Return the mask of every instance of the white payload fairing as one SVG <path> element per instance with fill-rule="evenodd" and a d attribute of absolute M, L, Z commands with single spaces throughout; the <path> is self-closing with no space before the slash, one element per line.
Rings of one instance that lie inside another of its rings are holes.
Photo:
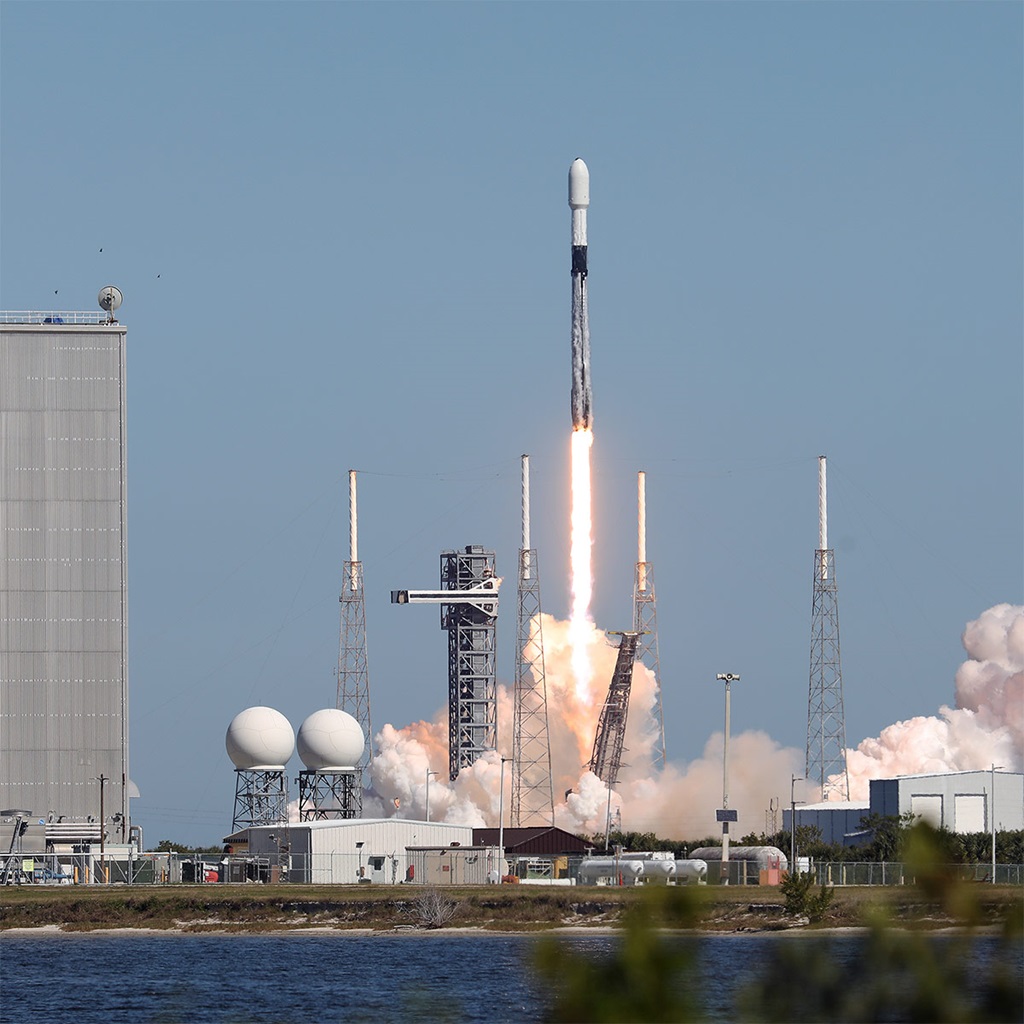
<path fill-rule="evenodd" d="M 592 425 L 592 399 L 590 369 L 590 349 L 587 304 L 587 210 L 589 206 L 589 171 L 584 161 L 577 157 L 569 168 L 569 202 L 572 220 L 571 261 L 572 287 L 571 341 L 572 368 L 571 409 L 573 430 L 591 429 Z"/>

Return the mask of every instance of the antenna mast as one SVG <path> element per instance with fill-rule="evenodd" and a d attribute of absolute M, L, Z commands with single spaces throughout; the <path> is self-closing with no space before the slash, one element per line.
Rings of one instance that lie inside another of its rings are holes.
<path fill-rule="evenodd" d="M 356 470 L 349 470 L 349 558 L 344 562 L 342 591 L 339 599 L 341 606 L 340 644 L 337 677 L 338 681 L 336 706 L 356 719 L 366 736 L 366 744 L 355 770 L 357 781 L 350 796 L 350 806 L 354 817 L 360 817 L 362 812 L 362 794 L 365 772 L 372 762 L 372 733 L 370 712 L 363 570 L 358 553 L 357 500 Z"/>
<path fill-rule="evenodd" d="M 633 631 L 641 635 L 637 645 L 636 660 L 642 662 L 653 671 L 656 683 L 655 702 L 652 712 L 658 726 L 658 733 L 652 752 L 652 766 L 656 769 L 663 769 L 666 761 L 666 751 L 658 643 L 656 599 L 653 565 L 647 560 L 646 545 L 646 499 L 645 472 L 638 472 L 638 557 L 635 569 L 633 604 Z"/>
<path fill-rule="evenodd" d="M 827 505 L 826 456 L 819 457 L 819 548 L 815 551 L 812 605 L 812 622 L 805 777 L 820 786 L 823 799 L 849 800 L 849 782 L 846 759 L 845 721 L 840 653 L 837 587 L 835 572 L 834 551 L 827 546 Z"/>
<path fill-rule="evenodd" d="M 554 811 L 546 694 L 546 681 L 541 612 L 540 584 L 537 553 L 530 545 L 529 455 L 521 456 L 522 478 L 522 540 L 519 558 L 518 600 L 511 812 L 511 822 L 514 827 L 528 826 L 532 823 L 554 824 Z"/>

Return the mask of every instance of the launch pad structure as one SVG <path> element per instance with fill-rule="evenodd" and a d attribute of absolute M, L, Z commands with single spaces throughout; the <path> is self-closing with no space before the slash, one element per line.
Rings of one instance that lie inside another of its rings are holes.
<path fill-rule="evenodd" d="M 622 637 L 607 697 L 601 711 L 591 759 L 587 767 L 610 788 L 617 784 L 622 761 L 633 670 L 640 633 L 635 631 L 616 633 Z"/>
<path fill-rule="evenodd" d="M 497 748 L 496 629 L 499 579 L 495 574 L 495 554 L 476 545 L 467 545 L 463 551 L 442 551 L 440 558 L 440 590 L 400 590 L 390 592 L 393 604 L 441 604 L 441 628 L 448 631 L 449 715 L 449 777 L 454 782 L 462 768 L 471 766 L 481 755 Z"/>
<path fill-rule="evenodd" d="M 845 720 L 839 638 L 838 595 L 835 568 L 834 551 L 827 546 L 827 503 L 826 456 L 819 456 L 819 545 L 814 555 L 814 571 L 808 702 L 808 716 L 805 778 L 821 787 L 821 800 L 849 800 L 849 782 L 846 758 Z"/>

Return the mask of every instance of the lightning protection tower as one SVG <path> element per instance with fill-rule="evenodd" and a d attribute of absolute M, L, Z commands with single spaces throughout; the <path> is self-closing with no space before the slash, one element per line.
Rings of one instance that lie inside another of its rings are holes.
<path fill-rule="evenodd" d="M 601 711 L 591 759 L 587 767 L 610 788 L 617 784 L 620 770 L 623 765 L 621 760 L 627 721 L 633 669 L 640 634 L 634 631 L 613 633 L 622 637 L 607 697 Z"/>
<path fill-rule="evenodd" d="M 541 618 L 540 580 L 537 552 L 530 546 L 529 457 L 521 456 L 522 473 L 522 544 L 519 555 L 518 598 L 511 810 L 512 827 L 523 827 L 539 823 L 554 826 L 554 813 L 543 638 Z"/>
<path fill-rule="evenodd" d="M 496 650 L 496 621 L 500 580 L 495 574 L 495 553 L 472 544 L 461 551 L 443 552 L 440 557 L 441 590 L 392 590 L 391 599 L 394 604 L 441 604 L 441 628 L 448 632 L 449 710 L 449 759 L 450 779 L 454 781 L 462 768 L 472 765 L 483 753 L 495 750 L 497 745 Z"/>
<path fill-rule="evenodd" d="M 826 456 L 819 456 L 819 546 L 815 553 L 813 590 L 807 737 L 805 777 L 821 787 L 822 799 L 849 800 L 849 782 L 847 773 L 845 723 L 840 652 L 838 606 L 834 553 L 827 544 L 827 511 Z"/>
<path fill-rule="evenodd" d="M 656 769 L 663 769 L 666 761 L 666 751 L 658 643 L 656 597 L 653 564 L 647 560 L 646 547 L 646 507 L 645 472 L 638 472 L 638 558 L 635 569 L 633 604 L 633 630 L 642 636 L 637 645 L 636 660 L 640 661 L 653 671 L 656 684 L 655 702 L 652 713 L 657 723 L 658 731 L 652 753 L 652 766 Z"/>
<path fill-rule="evenodd" d="M 337 676 L 337 693 L 336 708 L 352 716 L 360 726 L 367 740 L 355 769 L 358 781 L 347 798 L 356 801 L 352 807 L 352 817 L 361 817 L 365 771 L 372 761 L 372 736 L 369 692 L 363 569 L 358 557 L 356 470 L 349 470 L 349 559 L 344 562 L 342 590 L 339 599 L 341 607 L 340 643 Z"/>

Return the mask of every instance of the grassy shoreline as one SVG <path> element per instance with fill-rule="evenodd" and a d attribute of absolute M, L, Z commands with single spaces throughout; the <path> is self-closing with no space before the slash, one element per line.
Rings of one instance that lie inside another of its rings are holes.
<path fill-rule="evenodd" d="M 198 933 L 312 931 L 397 932 L 431 930 L 419 901 L 430 890 L 456 905 L 443 929 L 530 933 L 571 929 L 589 931 L 617 929 L 626 911 L 641 901 L 659 898 L 650 888 L 575 887 L 552 889 L 505 887 L 427 889 L 410 886 L 379 887 L 210 885 L 180 886 L 155 888 L 103 887 L 7 887 L 0 891 L 0 934 L 13 929 L 46 928 L 69 932 L 121 929 L 139 929 Z M 783 914 L 784 899 L 776 887 L 713 887 L 690 890 L 696 902 L 695 929 L 710 932 L 822 931 L 863 926 L 872 915 L 883 912 L 896 927 L 941 931 L 966 924 L 949 913 L 940 900 L 930 898 L 913 888 L 875 887 L 840 888 L 821 923 L 797 925 Z M 1024 919 L 1024 892 L 1017 886 L 978 886 L 974 891 L 979 913 L 973 924 L 999 928 Z"/>

